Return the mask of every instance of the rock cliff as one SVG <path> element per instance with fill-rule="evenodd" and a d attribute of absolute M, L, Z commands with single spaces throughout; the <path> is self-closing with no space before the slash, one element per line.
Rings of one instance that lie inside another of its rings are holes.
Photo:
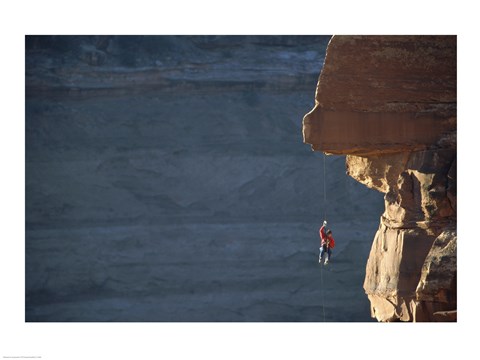
<path fill-rule="evenodd" d="M 456 36 L 334 36 L 328 46 L 324 65 L 317 85 L 314 109 L 304 116 L 303 127 L 304 142 L 312 145 L 313 150 L 334 154 L 347 155 L 346 168 L 349 175 L 366 186 L 384 193 L 385 206 L 367 263 L 364 288 L 371 304 L 371 316 L 380 321 L 456 321 L 456 48 Z"/>

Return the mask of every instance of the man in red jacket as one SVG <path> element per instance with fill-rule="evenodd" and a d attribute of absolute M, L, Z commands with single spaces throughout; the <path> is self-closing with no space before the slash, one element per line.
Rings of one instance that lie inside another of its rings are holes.
<path fill-rule="evenodd" d="M 325 230 L 328 221 L 324 221 L 322 226 L 319 231 L 321 241 L 319 258 L 319 263 L 321 263 L 323 255 L 325 252 L 327 254 L 325 260 L 324 264 L 327 265 L 331 256 L 331 249 L 335 248 L 335 243 L 331 230 Z"/>

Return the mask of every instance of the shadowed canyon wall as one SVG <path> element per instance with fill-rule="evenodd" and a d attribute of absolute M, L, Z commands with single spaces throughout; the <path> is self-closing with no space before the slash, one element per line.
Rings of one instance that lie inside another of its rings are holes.
<path fill-rule="evenodd" d="M 330 36 L 26 36 L 26 269 L 26 321 L 323 321 L 322 290 L 325 298 L 325 321 L 370 321 L 369 304 L 361 286 L 371 238 L 377 229 L 377 215 L 382 209 L 381 194 L 366 188 L 345 174 L 345 155 L 329 159 L 326 187 L 329 191 L 329 220 L 338 242 L 331 267 L 322 289 L 318 261 L 318 227 L 321 220 L 323 179 L 321 166 L 311 166 L 322 158 L 301 141 L 301 118 L 313 105 L 311 90 L 317 82 Z"/>
<path fill-rule="evenodd" d="M 385 209 L 368 258 L 364 288 L 371 305 L 371 315 L 380 321 L 456 321 L 456 248 L 457 244 L 456 225 L 456 36 L 334 36 L 328 46 L 324 65 L 318 82 L 313 110 L 304 117 L 303 126 L 304 141 L 315 150 L 337 155 L 346 155 L 347 173 L 360 183 L 384 193 Z"/>

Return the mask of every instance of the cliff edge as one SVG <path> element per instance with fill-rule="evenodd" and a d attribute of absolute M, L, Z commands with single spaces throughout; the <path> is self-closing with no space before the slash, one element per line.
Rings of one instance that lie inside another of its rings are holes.
<path fill-rule="evenodd" d="M 456 225 L 456 36 L 334 36 L 330 41 L 316 91 L 314 109 L 303 118 L 304 142 L 312 145 L 313 150 L 332 154 L 347 155 L 346 162 L 347 173 L 358 181 L 385 194 L 385 212 L 381 215 L 379 228 L 375 236 L 367 264 L 364 288 L 371 304 L 371 316 L 381 321 L 456 321 L 456 248 L 457 244 Z"/>

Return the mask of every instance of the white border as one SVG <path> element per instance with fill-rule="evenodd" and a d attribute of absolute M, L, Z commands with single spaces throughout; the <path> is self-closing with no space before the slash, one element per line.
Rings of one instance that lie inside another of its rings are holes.
<path fill-rule="evenodd" d="M 40 356 L 44 359 L 137 359 L 158 358 L 189 359 L 305 358 L 327 356 L 331 358 L 433 358 L 438 359 L 455 358 L 462 352 L 476 354 L 473 328 L 478 322 L 476 280 L 479 237 L 475 228 L 477 208 L 472 206 L 477 198 L 477 166 L 474 155 L 478 136 L 475 127 L 478 116 L 473 108 L 476 104 L 478 73 L 476 22 L 474 8 L 462 7 L 450 1 L 401 1 L 388 6 L 386 1 L 337 1 L 324 2 L 298 1 L 263 2 L 250 0 L 241 2 L 211 1 L 145 2 L 108 1 L 104 2 L 87 0 L 80 2 L 54 1 L 27 1 L 3 4 L 1 69 L 2 73 L 1 139 L 2 190 L 0 258 L 1 293 L 0 320 L 1 327 L 0 356 Z M 459 116 L 458 176 L 459 232 L 459 322 L 455 324 L 335 324 L 305 323 L 295 324 L 261 323 L 230 324 L 222 323 L 194 324 L 170 323 L 61 323 L 47 324 L 24 323 L 24 34 L 108 34 L 418 34 L 458 34 Z"/>

